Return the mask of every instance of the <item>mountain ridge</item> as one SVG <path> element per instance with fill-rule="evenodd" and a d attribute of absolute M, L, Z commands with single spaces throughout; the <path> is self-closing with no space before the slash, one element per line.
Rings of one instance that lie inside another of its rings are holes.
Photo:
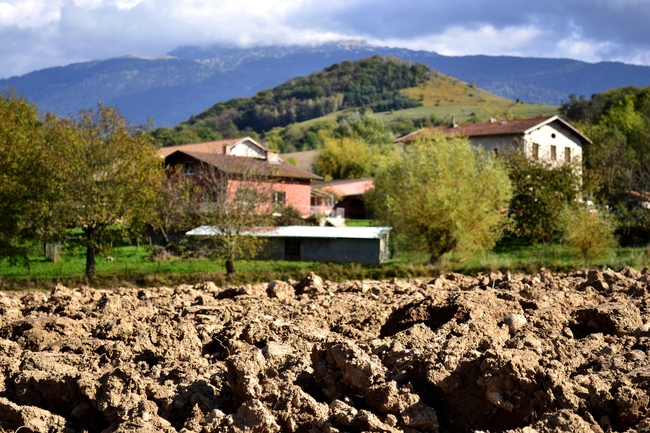
<path fill-rule="evenodd" d="M 374 46 L 361 41 L 345 41 L 310 47 L 280 46 L 241 48 L 217 46 L 202 47 L 194 46 L 179 47 L 164 55 L 169 57 L 146 59 L 129 56 L 78 63 L 35 71 L 21 76 L 0 80 L 0 92 L 11 88 L 45 110 L 61 115 L 76 113 L 79 109 L 95 107 L 97 103 L 116 106 L 124 115 L 135 123 L 143 124 L 151 117 L 156 126 L 173 126 L 219 102 L 239 97 L 249 97 L 261 90 L 274 87 L 296 77 L 307 75 L 346 60 L 352 61 L 377 55 L 424 63 L 433 69 L 468 83 L 475 82 L 481 88 L 508 99 L 557 105 L 572 94 L 589 96 L 613 88 L 631 85 L 641 87 L 650 85 L 650 67 L 613 62 L 588 63 L 575 60 L 476 55 L 470 56 L 446 56 L 433 52 Z"/>

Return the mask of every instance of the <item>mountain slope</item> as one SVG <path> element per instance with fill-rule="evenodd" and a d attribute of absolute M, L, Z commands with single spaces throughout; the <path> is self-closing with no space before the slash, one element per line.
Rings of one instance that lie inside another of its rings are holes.
<path fill-rule="evenodd" d="M 419 85 L 428 79 L 430 71 L 425 65 L 407 63 L 375 56 L 371 58 L 357 61 L 337 63 L 323 70 L 304 77 L 296 78 L 272 89 L 261 91 L 251 98 L 240 98 L 217 104 L 189 120 L 189 124 L 203 123 L 207 125 L 218 125 L 231 120 L 240 131 L 249 129 L 262 133 L 275 127 L 320 117 L 340 110 L 349 108 L 368 109 L 378 112 L 414 107 L 420 105 L 417 101 L 400 93 L 399 90 Z"/>
<path fill-rule="evenodd" d="M 250 98 L 238 98 L 218 103 L 173 128 L 161 127 L 154 131 L 156 138 L 165 146 L 237 137 L 255 132 L 267 139 L 272 136 L 282 139 L 276 143 L 280 150 L 313 148 L 319 145 L 317 134 L 322 129 L 330 129 L 338 117 L 369 110 L 381 117 L 385 124 L 395 133 L 409 132 L 419 126 L 449 122 L 454 118 L 460 122 L 486 120 L 491 117 L 508 118 L 528 117 L 532 112 L 537 115 L 556 114 L 558 107 L 526 104 L 499 97 L 480 88 L 432 70 L 420 63 L 405 62 L 391 57 L 385 58 L 376 56 L 354 62 L 344 61 L 304 77 L 295 78 L 271 89 L 262 90 Z"/>
<path fill-rule="evenodd" d="M 152 117 L 156 126 L 174 125 L 218 102 L 233 98 L 251 96 L 260 90 L 274 87 L 295 77 L 307 75 L 346 60 L 352 61 L 377 55 L 424 63 L 433 69 L 480 87 L 500 96 L 535 103 L 558 104 L 572 93 L 586 96 L 627 85 L 650 86 L 650 67 L 607 62 L 594 64 L 564 59 L 539 59 L 508 57 L 470 56 L 448 57 L 431 52 L 382 47 L 356 42 L 342 42 L 313 47 L 273 47 L 241 49 L 216 47 L 182 47 L 168 53 L 174 58 L 155 59 L 123 58 L 81 63 L 38 71 L 18 77 L 0 80 L 0 92 L 12 88 L 39 105 L 40 109 L 53 111 L 61 115 L 75 113 L 82 108 L 92 108 L 99 102 L 118 107 L 123 114 L 136 123 L 144 123 Z"/>

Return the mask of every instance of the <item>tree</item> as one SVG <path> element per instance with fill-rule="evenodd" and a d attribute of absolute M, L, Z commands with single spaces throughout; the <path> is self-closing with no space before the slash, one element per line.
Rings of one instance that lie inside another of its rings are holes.
<path fill-rule="evenodd" d="M 252 231 L 271 226 L 271 222 L 274 200 L 273 166 L 254 158 L 232 157 L 227 171 L 202 163 L 195 173 L 196 181 L 202 191 L 204 199 L 198 217 L 200 223 L 210 227 L 211 234 L 210 238 L 216 243 L 216 255 L 224 260 L 227 274 L 231 275 L 235 272 L 234 261 L 253 258 L 262 245 L 264 239 L 249 235 Z"/>
<path fill-rule="evenodd" d="M 605 257 L 611 254 L 612 250 L 616 245 L 614 234 L 615 225 L 612 217 L 605 210 L 590 210 L 585 206 L 577 204 L 566 205 L 560 215 L 560 219 L 563 230 L 563 242 L 575 248 L 579 251 L 582 258 L 587 267 L 594 259 Z"/>
<path fill-rule="evenodd" d="M 367 112 L 361 113 L 355 112 L 349 115 L 338 117 L 338 125 L 329 136 L 326 131 L 321 131 L 319 137 L 324 146 L 317 153 L 313 165 L 313 171 L 329 180 L 336 179 L 351 179 L 374 176 L 378 167 L 385 165 L 394 154 L 393 136 L 380 119 Z"/>
<path fill-rule="evenodd" d="M 156 198 L 161 186 L 163 175 L 162 160 L 157 156 L 152 137 L 147 128 L 133 127 L 116 109 L 100 104 L 96 110 L 82 110 L 77 118 L 68 118 L 52 123 L 48 131 L 49 139 L 67 158 L 66 164 L 62 164 L 57 172 L 58 182 L 64 192 L 64 201 L 53 203 L 58 210 L 59 218 L 70 226 L 82 229 L 85 235 L 86 253 L 86 276 L 91 282 L 95 274 L 95 255 L 105 243 L 110 227 L 117 225 L 125 228 L 135 223 L 150 220 L 155 209 Z"/>
<path fill-rule="evenodd" d="M 189 176 L 184 176 L 180 166 L 168 166 L 165 170 L 165 175 L 158 196 L 156 211 L 150 223 L 154 230 L 162 235 L 164 246 L 168 248 L 172 245 L 172 237 L 180 233 L 184 233 L 198 224 L 198 213 L 197 204 L 200 200 L 201 192 L 195 182 Z"/>
<path fill-rule="evenodd" d="M 338 126 L 334 129 L 333 134 L 336 137 L 344 137 L 362 140 L 371 146 L 376 145 L 392 145 L 394 138 L 392 132 L 387 128 L 382 120 L 368 111 L 362 112 L 356 111 L 351 114 L 345 115 L 338 118 Z"/>
<path fill-rule="evenodd" d="M 506 220 L 506 210 L 512 194 L 507 171 L 501 162 L 479 149 L 473 148 L 466 138 L 437 136 L 433 135 L 424 137 L 407 148 L 402 156 L 377 173 L 375 180 L 375 189 L 368 194 L 368 200 L 380 222 L 393 226 L 396 233 L 405 236 L 413 247 L 426 251 L 430 256 L 430 262 L 435 263 L 444 254 L 451 251 L 472 251 L 490 249 L 500 237 Z"/>
<path fill-rule="evenodd" d="M 318 151 L 314 160 L 312 168 L 314 172 L 328 180 L 337 179 L 353 179 L 366 177 L 372 175 L 376 155 L 364 141 L 359 139 L 324 137 L 324 148 Z"/>
<path fill-rule="evenodd" d="M 49 196 L 54 190 L 49 178 L 53 169 L 48 146 L 43 133 L 43 126 L 39 118 L 37 109 L 25 100 L 10 93 L 6 96 L 0 95 L 0 260 L 8 259 L 13 263 L 20 261 L 26 262 L 29 242 L 43 238 L 47 216 Z"/>
<path fill-rule="evenodd" d="M 580 189 L 580 178 L 577 169 L 574 165 L 551 166 L 540 162 L 531 160 L 518 152 L 513 152 L 505 155 L 513 190 L 513 195 L 510 205 L 513 221 L 512 230 L 517 237 L 532 243 L 542 242 L 546 243 L 559 237 L 561 230 L 558 224 L 560 214 L 566 205 L 576 200 Z"/>

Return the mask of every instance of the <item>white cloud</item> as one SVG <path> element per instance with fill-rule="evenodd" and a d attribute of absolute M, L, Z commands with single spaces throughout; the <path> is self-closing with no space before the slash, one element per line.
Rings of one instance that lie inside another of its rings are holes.
<path fill-rule="evenodd" d="M 478 54 L 521 55 L 529 50 L 532 43 L 540 39 L 543 33 L 538 29 L 531 27 L 509 27 L 498 29 L 490 25 L 485 25 L 478 28 L 449 27 L 443 33 L 427 35 L 410 39 L 389 39 L 382 42 L 389 46 L 396 46 L 419 50 L 433 51 L 445 55 L 469 55 Z"/>
<path fill-rule="evenodd" d="M 50 2 L 46 0 L 12 0 L 10 1 L 0 2 L 0 26 L 15 26 L 21 28 L 36 28 L 57 20 L 60 16 L 60 6 L 54 1 Z"/>
<path fill-rule="evenodd" d="M 311 44 L 343 39 L 365 39 L 375 44 L 435 51 L 449 55 L 478 54 L 576 58 L 587 61 L 612 60 L 650 64 L 650 42 L 647 38 L 647 19 L 650 15 L 649 0 L 625 0 L 612 5 L 604 0 L 598 0 L 600 8 L 590 7 L 588 0 L 567 0 L 542 7 L 533 2 L 524 5 L 514 1 L 484 2 L 477 0 L 459 0 L 453 4 L 423 0 L 412 0 L 399 5 L 391 0 L 40 0 L 0 0 L 0 77 L 49 66 L 67 64 L 74 61 L 100 59 L 133 53 L 146 57 L 162 54 L 182 45 L 200 45 L 219 43 L 251 46 L 277 44 Z"/>
<path fill-rule="evenodd" d="M 555 53 L 557 57 L 561 57 L 577 59 L 590 62 L 598 62 L 601 58 L 598 53 L 611 50 L 616 45 L 610 42 L 601 42 L 590 40 L 581 39 L 577 34 L 573 34 L 569 38 L 561 40 L 557 44 Z"/>

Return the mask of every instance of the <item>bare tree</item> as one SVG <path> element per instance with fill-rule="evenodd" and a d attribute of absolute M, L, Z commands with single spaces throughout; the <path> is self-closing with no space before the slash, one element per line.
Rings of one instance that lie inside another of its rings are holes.
<path fill-rule="evenodd" d="M 214 235 L 210 237 L 216 244 L 216 254 L 225 260 L 226 271 L 229 275 L 235 272 L 234 264 L 235 260 L 247 259 L 255 256 L 263 243 L 263 239 L 251 235 L 251 231 L 257 231 L 270 226 L 274 204 L 275 166 L 265 161 L 254 158 L 219 155 L 214 155 L 212 159 L 218 159 L 218 164 L 202 163 L 195 173 L 196 181 L 203 193 L 203 201 L 200 207 L 198 218 L 201 224 L 208 226 Z"/>
<path fill-rule="evenodd" d="M 158 198 L 157 212 L 151 222 L 153 229 L 162 235 L 164 247 L 169 248 L 172 244 L 172 238 L 176 235 L 184 233 L 198 224 L 198 211 L 197 204 L 202 198 L 200 187 L 190 177 L 183 175 L 181 166 L 166 166 L 166 172 Z"/>

